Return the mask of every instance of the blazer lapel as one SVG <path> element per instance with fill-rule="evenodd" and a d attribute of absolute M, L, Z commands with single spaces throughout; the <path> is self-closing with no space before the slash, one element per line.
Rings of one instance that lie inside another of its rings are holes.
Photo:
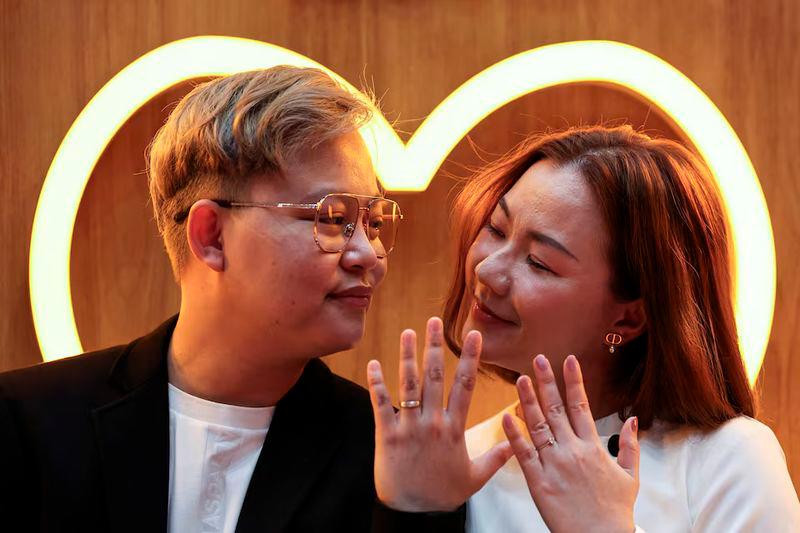
<path fill-rule="evenodd" d="M 116 532 L 129 531 L 166 531 L 168 518 L 169 462 L 169 426 L 166 354 L 177 317 L 173 317 L 153 332 L 129 345 L 117 359 L 109 377 L 109 391 L 92 413 L 101 463 L 101 468 L 105 489 L 110 531 Z"/>
<path fill-rule="evenodd" d="M 333 457 L 342 440 L 342 428 L 331 414 L 336 408 L 330 370 L 320 361 L 312 360 L 307 366 L 298 382 L 277 405 L 266 439 L 253 473 L 238 520 L 236 533 L 284 531 L 308 493 Z"/>

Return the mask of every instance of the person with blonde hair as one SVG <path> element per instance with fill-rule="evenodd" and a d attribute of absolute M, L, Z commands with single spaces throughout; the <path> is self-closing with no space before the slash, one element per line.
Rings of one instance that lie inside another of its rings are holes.
<path fill-rule="evenodd" d="M 359 129 L 371 117 L 372 104 L 346 90 L 320 70 L 282 66 L 228 76 L 199 85 L 180 101 L 151 144 L 148 167 L 152 206 L 181 295 L 180 312 L 155 330 L 131 343 L 0 375 L 0 523 L 6 531 L 118 531 L 155 532 L 368 531 L 372 524 L 375 501 L 373 470 L 374 431 L 367 390 L 331 373 L 319 357 L 352 347 L 363 335 L 367 308 L 384 275 L 402 215 L 396 203 L 384 197 Z M 374 519 L 381 529 L 402 523 L 434 526 L 448 515 L 409 515 L 378 504 Z"/>

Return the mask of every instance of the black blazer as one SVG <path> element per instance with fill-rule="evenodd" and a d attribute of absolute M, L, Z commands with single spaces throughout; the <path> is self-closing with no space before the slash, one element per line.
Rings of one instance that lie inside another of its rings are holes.
<path fill-rule="evenodd" d="M 166 531 L 169 475 L 169 423 L 166 354 L 177 317 L 172 318 L 148 335 L 122 346 L 0 374 L 0 531 L 99 531 L 144 533 Z M 297 531 L 322 532 L 378 530 L 463 530 L 464 512 L 429 515 L 395 513 L 376 503 L 373 478 L 374 424 L 367 390 L 332 373 L 320 360 L 310 361 L 295 386 L 279 401 L 245 497 L 236 533 Z"/>

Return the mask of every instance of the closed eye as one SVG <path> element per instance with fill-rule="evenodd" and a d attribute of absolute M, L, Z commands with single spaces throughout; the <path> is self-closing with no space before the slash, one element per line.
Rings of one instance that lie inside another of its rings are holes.
<path fill-rule="evenodd" d="M 528 255 L 527 261 L 530 266 L 534 269 L 548 273 L 555 274 L 551 269 L 542 263 L 536 260 L 532 257 Z"/>
<path fill-rule="evenodd" d="M 505 236 L 499 229 L 494 226 L 489 222 L 484 227 L 490 234 L 496 237 L 500 238 L 504 238 Z"/>

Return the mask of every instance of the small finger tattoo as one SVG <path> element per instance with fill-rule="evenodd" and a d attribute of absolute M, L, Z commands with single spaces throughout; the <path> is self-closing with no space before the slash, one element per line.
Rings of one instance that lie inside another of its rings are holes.
<path fill-rule="evenodd" d="M 444 370 L 440 367 L 433 367 L 429 369 L 428 374 L 431 381 L 436 382 L 442 382 L 444 379 Z"/>
<path fill-rule="evenodd" d="M 459 380 L 463 387 L 467 390 L 471 391 L 474 389 L 476 381 L 474 376 L 468 375 L 463 375 L 463 374 L 459 376 Z"/>
<path fill-rule="evenodd" d="M 413 391 L 417 389 L 418 385 L 418 378 L 404 378 L 401 385 L 404 391 Z"/>

